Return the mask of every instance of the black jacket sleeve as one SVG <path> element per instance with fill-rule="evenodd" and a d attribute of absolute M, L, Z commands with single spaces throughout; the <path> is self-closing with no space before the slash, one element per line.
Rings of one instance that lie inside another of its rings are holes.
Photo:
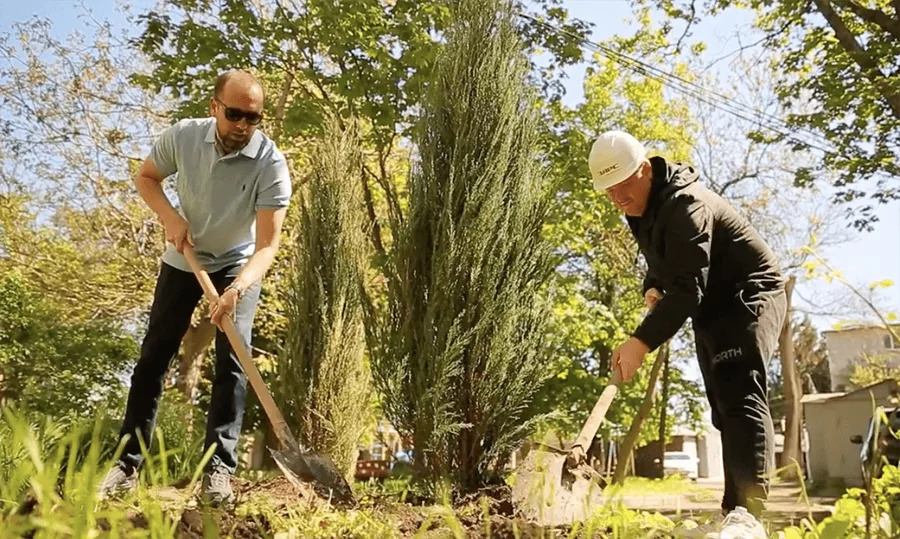
<path fill-rule="evenodd" d="M 643 282 L 643 294 L 646 295 L 647 291 L 653 288 L 657 289 L 658 291 L 663 292 L 664 288 L 656 273 L 653 268 L 648 268 L 647 274 L 645 276 Z"/>
<path fill-rule="evenodd" d="M 665 224 L 664 240 L 665 252 L 663 262 L 666 266 L 666 271 L 672 278 L 663 297 L 635 331 L 634 336 L 644 342 L 652 351 L 674 336 L 690 316 L 696 314 L 705 293 L 710 262 L 710 254 L 713 225 L 713 220 L 710 210 L 704 203 L 685 197 L 674 201 L 675 206 Z"/>

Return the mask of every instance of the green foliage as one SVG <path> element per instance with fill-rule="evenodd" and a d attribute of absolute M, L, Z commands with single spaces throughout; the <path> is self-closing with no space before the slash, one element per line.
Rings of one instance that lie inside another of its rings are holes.
<path fill-rule="evenodd" d="M 137 345 L 115 320 L 103 319 L 75 322 L 66 322 L 64 313 L 39 292 L 19 272 L 11 271 L 0 277 L 0 379 L 0 401 L 12 401 L 21 406 L 52 415 L 76 414 L 89 417 L 100 407 L 118 404 L 123 396 L 123 386 L 119 377 L 137 356 Z"/>
<path fill-rule="evenodd" d="M 851 366 L 848 379 L 852 389 L 862 388 L 888 380 L 894 380 L 900 383 L 900 369 L 895 355 L 887 354 L 862 354 L 861 362 L 855 363 Z"/>
<path fill-rule="evenodd" d="M 207 407 L 188 402 L 184 395 L 174 387 L 163 392 L 159 407 L 151 452 L 156 467 L 160 469 L 165 468 L 168 477 L 174 480 L 189 477 L 203 460 L 203 449 L 206 431 Z M 115 411 L 115 416 L 111 416 L 115 421 L 116 436 L 125 410 L 124 406 Z"/>
<path fill-rule="evenodd" d="M 251 68 L 263 74 L 276 95 L 267 99 L 269 116 L 282 95 L 288 99 L 277 115 L 282 124 L 276 128 L 288 139 L 321 134 L 326 111 L 333 110 L 363 116 L 373 123 L 372 138 L 384 142 L 394 136 L 396 125 L 415 101 L 422 84 L 423 70 L 433 58 L 434 43 L 427 30 L 441 26 L 447 10 L 442 3 L 397 2 L 392 10 L 375 0 L 334 1 L 316 0 L 291 7 L 281 2 L 261 2 L 254 4 L 233 0 L 214 5 L 187 0 L 168 3 L 167 11 L 149 10 L 137 19 L 144 32 L 134 41 L 156 66 L 152 73 L 134 78 L 137 83 L 158 91 L 171 90 L 180 104 L 173 112 L 174 117 L 204 116 L 214 80 L 220 72 L 234 67 Z"/>
<path fill-rule="evenodd" d="M 409 180 L 410 197 L 408 217 L 400 228 L 388 276 L 388 302 L 380 317 L 372 315 L 368 328 L 374 378 L 388 418 L 402 433 L 412 435 L 417 469 L 435 479 L 453 472 L 455 485 L 468 490 L 484 482 L 532 430 L 535 416 L 530 404 L 544 377 L 543 341 L 548 310 L 543 298 L 551 270 L 548 244 L 542 235 L 550 194 L 541 164 L 534 156 L 539 120 L 534 91 L 526 82 L 528 67 L 509 6 L 502 2 L 477 2 L 469 0 L 456 4 L 456 23 L 446 32 L 447 43 L 441 51 L 416 137 L 418 160 Z"/>
<path fill-rule="evenodd" d="M 88 21 L 65 39 L 58 38 L 48 20 L 37 18 L 12 25 L 11 35 L 0 35 L 0 145 L 0 200 L 8 196 L 0 215 L 0 249 L 8 257 L 5 262 L 21 270 L 49 298 L 65 309 L 60 314 L 68 319 L 118 318 L 133 321 L 147 310 L 152 293 L 163 236 L 159 221 L 134 193 L 131 178 L 137 162 L 143 160 L 149 135 L 162 126 L 164 101 L 130 85 L 127 74 L 141 67 L 141 59 L 126 47 L 112 28 Z"/>
<path fill-rule="evenodd" d="M 369 418 L 370 396 L 370 379 L 365 359 L 365 338 L 362 301 L 363 281 L 368 262 L 368 245 L 364 229 L 364 210 L 360 186 L 361 146 L 355 131 L 344 132 L 334 120 L 327 124 L 326 135 L 312 152 L 312 173 L 302 194 L 301 217 L 297 228 L 284 296 L 287 320 L 286 342 L 277 368 L 280 397 L 286 405 L 286 418 L 297 428 L 304 443 L 315 451 L 330 456 L 338 467 L 351 475 L 355 466 L 357 445 Z"/>
<path fill-rule="evenodd" d="M 367 120 L 367 141 L 378 148 L 389 146 L 401 129 L 411 126 L 434 62 L 439 37 L 447 27 L 451 2 L 399 0 L 388 4 L 379 0 L 313 0 L 301 3 L 265 1 L 251 3 L 235 0 L 215 3 L 180 0 L 167 3 L 166 10 L 149 10 L 137 18 L 143 33 L 133 41 L 154 65 L 153 72 L 135 77 L 137 83 L 153 90 L 171 92 L 179 102 L 174 117 L 205 115 L 214 79 L 220 72 L 233 67 L 251 68 L 263 74 L 276 95 L 268 100 L 268 110 L 283 124 L 276 128 L 289 138 L 321 133 L 327 110 Z M 550 35 L 532 23 L 524 23 L 529 45 L 549 50 L 553 57 L 545 78 L 582 58 L 576 39 L 586 34 L 587 24 L 570 19 L 558 0 L 541 0 L 539 13 L 548 21 L 559 24 L 576 37 L 564 39 Z M 282 110 L 276 110 L 281 96 L 287 99 Z"/>
<path fill-rule="evenodd" d="M 779 99 L 797 112 L 788 117 L 789 124 L 796 130 L 810 129 L 822 134 L 835 150 L 824 155 L 823 168 L 843 171 L 836 183 L 835 201 L 850 201 L 863 197 L 883 202 L 900 197 L 900 192 L 887 181 L 898 172 L 896 161 L 900 154 L 900 98 L 893 59 L 900 55 L 900 32 L 895 21 L 892 26 L 882 21 L 896 19 L 887 13 L 886 3 L 868 5 L 864 8 L 856 4 L 822 0 L 815 2 L 757 0 L 749 4 L 759 12 L 758 24 L 763 31 L 776 35 L 768 46 L 781 50 L 782 55 L 772 67 L 775 72 L 785 73 L 778 90 Z M 856 225 L 863 226 L 869 224 L 871 205 L 856 217 Z M 798 181 L 811 180 L 818 171 L 807 168 L 798 172 Z M 862 185 L 863 181 L 874 177 L 879 179 L 875 184 Z"/>
<path fill-rule="evenodd" d="M 34 460 L 50 455 L 69 452 L 62 470 L 82 465 L 86 460 L 95 457 L 104 461 L 111 461 L 116 454 L 123 409 L 119 407 L 97 407 L 92 416 L 79 415 L 73 412 L 62 415 L 51 415 L 43 411 L 24 408 L 9 403 L 0 408 L 0 485 L 7 485 L 9 489 L 3 499 L 10 501 L 23 494 L 35 466 L 42 466 Z M 189 477 L 203 460 L 204 417 L 175 390 L 165 393 L 159 408 L 154 443 L 157 447 L 149 453 L 150 464 L 141 473 L 156 474 L 162 482 Z M 106 470 L 94 470 L 99 474 L 104 475 Z"/>
<path fill-rule="evenodd" d="M 179 523 L 177 515 L 166 514 L 163 501 L 150 495 L 150 490 L 164 484 L 177 477 L 191 477 L 190 489 L 197 481 L 204 461 L 184 462 L 192 468 L 172 468 L 170 459 L 163 456 L 148 458 L 142 472 L 136 501 L 141 510 L 138 518 L 128 506 L 109 506 L 98 502 L 96 495 L 108 468 L 118 455 L 116 429 L 106 414 L 102 413 L 93 418 L 74 418 L 52 419 L 42 414 L 36 416 L 5 407 L 0 410 L 0 525 L 5 537 L 56 537 L 139 536 L 172 537 Z M 189 446 L 168 446 L 170 454 L 188 454 Z"/>
<path fill-rule="evenodd" d="M 118 502 L 97 503 L 95 493 L 116 453 L 114 431 L 105 413 L 94 418 L 62 421 L 20 413 L 8 407 L 0 410 L 0 525 L 5 537 L 76 537 L 172 537 L 192 532 L 208 536 L 363 537 L 405 537 L 441 534 L 492 536 L 518 536 L 537 531 L 530 524 L 496 515 L 485 497 L 457 506 L 443 505 L 419 507 L 366 500 L 358 509 L 341 511 L 295 503 L 285 504 L 271 497 L 262 484 L 253 486 L 232 513 L 208 514 L 192 510 L 162 487 L 176 477 L 191 478 L 186 491 L 194 487 L 202 469 L 203 459 L 190 469 L 174 472 L 157 457 L 150 458 L 140 481 L 137 496 Z M 774 531 L 774 537 L 804 539 L 884 539 L 896 537 L 900 527 L 900 473 L 896 466 L 885 466 L 882 476 L 874 481 L 868 498 L 862 489 L 851 489 L 837 502 L 835 513 L 818 524 L 804 518 L 800 525 Z M 610 537 L 639 538 L 679 536 L 697 524 L 689 519 L 673 519 L 655 512 L 629 510 L 622 505 L 620 497 L 651 493 L 709 498 L 710 491 L 669 479 L 662 481 L 630 478 L 622 488 L 607 488 L 608 502 L 597 506 L 591 517 L 556 535 L 569 538 Z M 866 500 L 871 500 L 870 534 L 866 534 Z M 184 453 L 186 448 L 171 442 L 164 444 L 172 453 Z"/>
<path fill-rule="evenodd" d="M 53 529 L 76 536 L 83 536 L 96 526 L 97 515 L 90 508 L 94 502 L 99 473 L 101 425 L 98 421 L 88 433 L 70 424 L 45 424 L 34 433 L 25 419 L 11 413 L 11 409 L 4 408 L 0 431 L 4 435 L 0 440 L 0 452 L 11 457 L 1 469 L 4 476 L 0 482 L 0 513 L 4 518 L 4 530 L 12 536 L 43 531 L 45 535 Z M 18 506 L 28 492 L 38 512 L 37 518 L 31 518 Z M 86 458 L 76 459 L 85 433 L 92 441 Z M 61 481 L 63 488 L 56 488 Z"/>
<path fill-rule="evenodd" d="M 886 465 L 881 477 L 873 480 L 871 492 L 857 488 L 850 489 L 836 502 L 834 514 L 817 523 L 804 518 L 800 525 L 787 528 L 776 535 L 779 539 L 891 539 L 900 535 L 900 471 L 896 466 Z M 871 506 L 872 512 L 867 516 L 866 504 Z"/>

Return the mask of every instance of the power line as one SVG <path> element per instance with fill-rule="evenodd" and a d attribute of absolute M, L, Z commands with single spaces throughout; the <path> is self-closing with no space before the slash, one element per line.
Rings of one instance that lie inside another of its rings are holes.
<path fill-rule="evenodd" d="M 640 60 L 630 57 L 607 46 L 594 43 L 567 30 L 554 26 L 528 14 L 519 12 L 520 16 L 528 19 L 557 34 L 577 41 L 584 47 L 608 58 L 628 69 L 641 75 L 661 83 L 690 97 L 745 121 L 756 124 L 777 134 L 786 139 L 820 151 L 826 154 L 835 154 L 835 152 L 822 146 L 832 146 L 818 134 L 810 130 L 802 128 L 798 130 L 781 118 L 735 101 L 728 97 L 650 65 Z M 813 140 L 798 137 L 789 131 L 800 131 L 813 138 Z"/>

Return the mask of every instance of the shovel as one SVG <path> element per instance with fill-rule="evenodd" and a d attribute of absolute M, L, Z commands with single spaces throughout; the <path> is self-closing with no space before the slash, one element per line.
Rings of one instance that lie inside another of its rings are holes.
<path fill-rule="evenodd" d="M 276 463 L 288 480 L 300 490 L 304 490 L 304 482 L 312 483 L 315 490 L 325 498 L 348 504 L 355 504 L 355 499 L 352 491 L 343 475 L 329 458 L 317 455 L 301 447 L 294 437 L 273 399 L 252 359 L 250 352 L 244 345 L 231 318 L 224 317 L 222 327 L 245 372 L 254 391 L 257 395 L 278 439 L 283 447 L 283 451 L 270 450 Z M 200 266 L 190 245 L 184 245 L 184 255 L 198 280 L 208 300 L 212 302 L 217 300 L 219 296 L 206 271 Z"/>
<path fill-rule="evenodd" d="M 592 513 L 593 505 L 598 502 L 601 488 L 601 476 L 585 463 L 587 450 L 594 438 L 617 391 L 615 376 L 599 397 L 571 448 L 567 451 L 548 444 L 538 443 L 529 453 L 518 468 L 512 492 L 513 500 L 522 515 L 542 526 L 561 526 L 584 520 Z"/>

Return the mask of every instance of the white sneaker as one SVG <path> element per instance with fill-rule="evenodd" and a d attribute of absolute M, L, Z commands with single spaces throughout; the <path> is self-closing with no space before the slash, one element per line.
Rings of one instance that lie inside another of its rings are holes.
<path fill-rule="evenodd" d="M 746 508 L 738 506 L 725 517 L 719 535 L 719 539 L 767 539 L 767 535 L 763 526 Z"/>

